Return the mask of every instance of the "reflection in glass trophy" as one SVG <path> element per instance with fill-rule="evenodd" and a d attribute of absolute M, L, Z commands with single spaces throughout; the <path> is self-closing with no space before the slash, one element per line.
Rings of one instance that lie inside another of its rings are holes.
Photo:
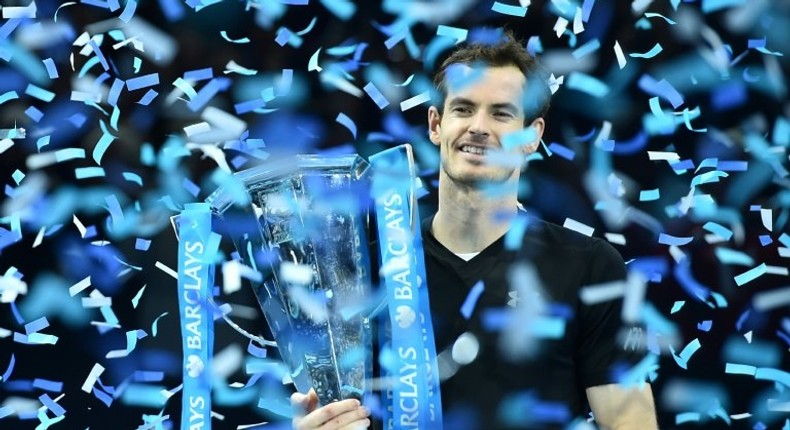
<path fill-rule="evenodd" d="M 367 235 L 369 196 L 368 164 L 358 155 L 340 157 L 298 156 L 275 167 L 266 165 L 235 174 L 243 185 L 250 201 L 248 205 L 236 205 L 239 196 L 226 186 L 210 196 L 208 202 L 231 236 L 244 263 L 264 274 L 262 282 L 252 282 L 257 299 L 274 336 L 282 357 L 291 370 L 291 376 L 298 390 L 305 393 L 310 387 L 315 389 L 322 404 L 353 397 L 361 398 L 371 371 L 371 325 L 365 313 L 371 279 Z"/>

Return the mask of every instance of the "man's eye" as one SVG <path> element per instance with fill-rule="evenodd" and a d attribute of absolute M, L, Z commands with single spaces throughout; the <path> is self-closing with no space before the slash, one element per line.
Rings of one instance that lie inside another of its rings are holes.
<path fill-rule="evenodd" d="M 508 112 L 504 111 L 503 111 L 498 111 L 493 114 L 497 117 L 504 118 L 509 118 L 513 116 Z"/>
<path fill-rule="evenodd" d="M 463 107 L 459 106 L 452 108 L 453 112 L 465 114 L 471 112 L 471 109 L 467 107 Z"/>

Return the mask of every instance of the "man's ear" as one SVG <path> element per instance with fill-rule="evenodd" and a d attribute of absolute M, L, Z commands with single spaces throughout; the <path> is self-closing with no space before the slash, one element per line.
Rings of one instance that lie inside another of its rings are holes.
<path fill-rule="evenodd" d="M 429 138 L 435 145 L 439 146 L 441 142 L 440 140 L 441 122 L 441 116 L 438 110 L 435 106 L 431 106 L 428 111 L 428 116 Z"/>
<path fill-rule="evenodd" d="M 539 145 L 542 138 L 545 127 L 545 120 L 541 117 L 537 117 L 529 126 L 532 127 L 536 130 L 536 139 L 532 142 L 528 142 L 524 147 L 524 153 L 528 155 L 536 151 Z"/>

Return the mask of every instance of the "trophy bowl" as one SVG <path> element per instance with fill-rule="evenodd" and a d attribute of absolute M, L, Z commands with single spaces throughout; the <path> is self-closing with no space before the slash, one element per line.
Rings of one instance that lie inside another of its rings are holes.
<path fill-rule="evenodd" d="M 226 227 L 244 264 L 264 274 L 262 282 L 252 281 L 255 295 L 297 389 L 302 393 L 314 388 L 322 405 L 346 398 L 362 398 L 371 370 L 372 345 L 371 324 L 365 312 L 371 281 L 367 234 L 370 203 L 368 163 L 357 155 L 334 157 L 298 155 L 273 167 L 267 164 L 235 174 L 250 199 L 244 206 L 227 186 L 218 190 L 207 199 L 218 219 L 232 225 Z"/>

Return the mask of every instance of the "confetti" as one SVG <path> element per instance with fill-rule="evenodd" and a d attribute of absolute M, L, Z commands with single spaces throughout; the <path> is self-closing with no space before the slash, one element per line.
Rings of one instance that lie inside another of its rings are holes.
<path fill-rule="evenodd" d="M 390 104 L 386 98 L 372 82 L 368 82 L 363 88 L 363 89 L 374 102 L 375 102 L 379 109 L 383 109 Z"/>
<path fill-rule="evenodd" d="M 594 228 L 575 220 L 570 218 L 566 218 L 563 224 L 563 227 L 567 228 L 587 236 L 593 236 Z"/>
<path fill-rule="evenodd" d="M 336 118 L 336 121 L 350 131 L 354 139 L 356 139 L 357 131 L 357 127 L 353 120 L 345 114 L 341 112 Z"/>
<path fill-rule="evenodd" d="M 608 85 L 594 77 L 583 73 L 574 71 L 569 75 L 565 85 L 569 88 L 583 92 L 597 98 L 601 98 L 607 96 L 610 90 Z"/>
<path fill-rule="evenodd" d="M 741 274 L 734 277 L 735 281 L 738 286 L 741 286 L 749 282 L 766 273 L 767 273 L 767 266 L 763 263 Z"/>
<path fill-rule="evenodd" d="M 426 91 L 408 99 L 401 102 L 400 105 L 401 111 L 405 111 L 410 109 L 419 105 L 430 101 L 430 94 Z"/>
<path fill-rule="evenodd" d="M 469 320 L 475 308 L 477 302 L 480 296 L 484 292 L 485 287 L 482 281 L 478 281 L 470 290 L 460 309 L 461 313 L 465 319 Z"/>
<path fill-rule="evenodd" d="M 527 12 L 527 7 L 509 5 L 505 4 L 495 1 L 491 8 L 492 11 L 502 14 L 507 15 L 519 17 L 525 17 Z"/>

